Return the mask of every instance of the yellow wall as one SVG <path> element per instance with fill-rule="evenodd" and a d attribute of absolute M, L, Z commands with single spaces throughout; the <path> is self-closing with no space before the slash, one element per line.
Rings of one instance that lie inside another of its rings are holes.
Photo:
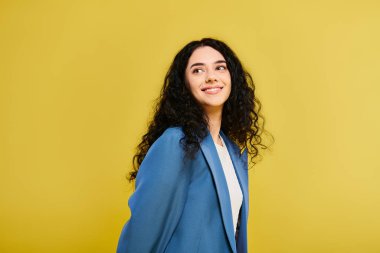
<path fill-rule="evenodd" d="M 229 1 L 176 1 L 172 0 L 150 1 L 0 1 L 0 8 L 0 214 L 0 253 L 87 252 L 114 252 L 121 227 L 130 215 L 127 203 L 131 188 L 123 178 L 130 165 L 134 149 L 144 132 L 153 103 L 161 87 L 163 77 L 175 53 L 190 40 L 210 36 L 225 40 L 237 53 L 254 76 L 258 94 L 263 103 L 268 129 L 276 139 L 272 152 L 267 152 L 261 162 L 250 172 L 251 204 L 249 218 L 250 252 L 261 253 L 371 253 L 380 252 L 380 161 L 378 155 L 380 140 L 380 59 L 380 2 L 367 0 L 355 1 L 332 0 L 312 1 L 279 0 Z"/>

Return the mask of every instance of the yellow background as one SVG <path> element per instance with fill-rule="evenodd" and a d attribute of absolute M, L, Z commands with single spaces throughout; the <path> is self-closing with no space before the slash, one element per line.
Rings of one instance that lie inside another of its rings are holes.
<path fill-rule="evenodd" d="M 114 252 L 121 228 L 130 215 L 127 201 L 132 188 L 124 178 L 131 164 L 131 158 L 152 114 L 152 107 L 161 87 L 164 75 L 176 52 L 189 41 L 209 36 L 224 40 L 234 49 L 254 78 L 267 122 L 267 127 L 276 139 L 272 152 L 266 152 L 262 161 L 250 173 L 249 250 L 255 253 L 380 253 L 380 163 L 379 159 L 380 129 L 380 3 L 376 0 L 347 1 L 341 0 L 304 1 L 300 0 L 192 1 L 165 0 L 157 1 L 83 1 L 0 1 L 0 198 L 0 253 L 23 252 L 71 252 Z"/>

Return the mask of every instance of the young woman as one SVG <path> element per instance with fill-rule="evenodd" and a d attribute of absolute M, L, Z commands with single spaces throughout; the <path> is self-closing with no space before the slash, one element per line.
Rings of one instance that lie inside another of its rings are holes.
<path fill-rule="evenodd" d="M 248 153 L 252 154 L 252 159 L 258 155 L 258 146 L 266 148 L 261 139 L 264 121 L 259 125 L 260 103 L 255 96 L 252 78 L 243 68 L 241 63 L 235 54 L 224 42 L 209 38 L 205 38 L 199 41 L 192 41 L 177 53 L 166 76 L 153 119 L 149 126 L 148 132 L 144 135 L 134 158 L 134 169 L 130 174 L 130 181 L 136 179 L 135 190 L 128 202 L 132 215 L 121 232 L 117 253 L 158 253 L 162 252 L 173 253 L 247 253 L 248 188 Z"/>

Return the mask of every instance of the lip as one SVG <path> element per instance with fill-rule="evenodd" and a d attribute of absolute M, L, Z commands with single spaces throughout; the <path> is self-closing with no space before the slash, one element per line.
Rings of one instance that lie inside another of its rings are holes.
<path fill-rule="evenodd" d="M 219 88 L 220 90 L 223 89 L 223 86 L 217 86 L 219 85 L 215 86 L 206 86 L 200 89 L 203 91 L 206 91 L 208 89 Z"/>
<path fill-rule="evenodd" d="M 208 86 L 201 89 L 201 90 L 207 94 L 211 94 L 211 95 L 219 93 L 223 88 L 222 86 Z"/>

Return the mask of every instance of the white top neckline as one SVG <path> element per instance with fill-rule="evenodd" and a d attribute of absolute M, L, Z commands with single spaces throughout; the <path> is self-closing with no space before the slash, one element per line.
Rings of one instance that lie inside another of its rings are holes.
<path fill-rule="evenodd" d="M 219 135 L 222 142 L 223 146 L 220 145 L 215 142 L 214 143 L 216 147 L 220 161 L 222 165 L 229 192 L 232 214 L 234 230 L 236 234 L 236 228 L 240 209 L 242 204 L 243 198 L 242 192 L 232 161 L 225 143 L 222 137 Z"/>

